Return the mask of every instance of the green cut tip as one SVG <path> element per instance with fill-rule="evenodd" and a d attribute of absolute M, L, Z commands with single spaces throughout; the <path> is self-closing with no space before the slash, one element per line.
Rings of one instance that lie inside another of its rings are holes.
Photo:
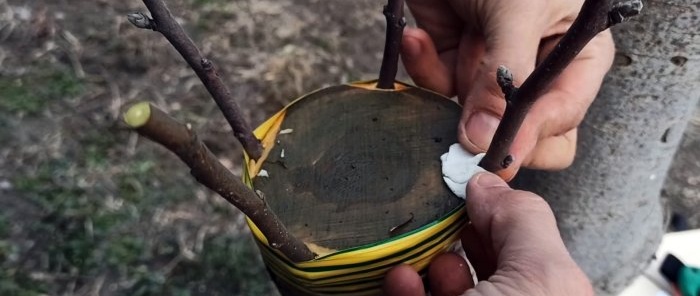
<path fill-rule="evenodd" d="M 136 104 L 135 104 L 128 109 L 124 115 L 124 122 L 132 128 L 137 128 L 141 127 L 147 123 L 150 118 L 151 112 L 150 103 L 146 102 L 141 102 Z"/>

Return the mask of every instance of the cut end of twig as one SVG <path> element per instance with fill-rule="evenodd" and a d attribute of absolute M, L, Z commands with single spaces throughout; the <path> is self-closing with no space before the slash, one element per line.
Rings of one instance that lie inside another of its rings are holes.
<path fill-rule="evenodd" d="M 498 67 L 496 75 L 498 85 L 500 86 L 505 94 L 507 89 L 511 89 L 514 87 L 513 84 L 513 76 L 510 70 L 505 66 L 502 65 Z"/>
<path fill-rule="evenodd" d="M 516 89 L 513 83 L 513 75 L 511 71 L 505 66 L 502 65 L 498 67 L 496 74 L 496 78 L 497 82 L 501 89 L 504 95 L 507 102 L 512 104 L 511 100 Z"/>
<path fill-rule="evenodd" d="M 146 124 L 150 118 L 151 114 L 150 104 L 147 102 L 142 102 L 135 104 L 129 108 L 126 112 L 123 117 L 125 122 L 129 127 L 134 128 L 138 128 Z"/>
<path fill-rule="evenodd" d="M 641 0 L 631 0 L 627 1 L 622 1 L 614 4 L 608 15 L 609 21 L 608 19 L 609 27 L 626 21 L 630 18 L 639 14 L 643 8 L 643 4 Z"/>
<path fill-rule="evenodd" d="M 138 28 L 151 30 L 155 30 L 156 26 L 152 19 L 144 14 L 139 12 L 134 12 L 127 14 L 126 17 L 132 25 L 136 26 Z"/>

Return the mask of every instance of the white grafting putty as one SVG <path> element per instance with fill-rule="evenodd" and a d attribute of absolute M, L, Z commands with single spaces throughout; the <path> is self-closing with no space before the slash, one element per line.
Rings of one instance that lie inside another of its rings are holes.
<path fill-rule="evenodd" d="M 449 151 L 441 156 L 442 166 L 442 173 L 444 181 L 453 193 L 462 199 L 466 199 L 466 186 L 471 177 L 480 172 L 486 171 L 484 169 L 478 166 L 478 164 L 486 153 L 481 153 L 476 156 L 463 149 L 459 143 L 456 143 L 450 146 Z"/>

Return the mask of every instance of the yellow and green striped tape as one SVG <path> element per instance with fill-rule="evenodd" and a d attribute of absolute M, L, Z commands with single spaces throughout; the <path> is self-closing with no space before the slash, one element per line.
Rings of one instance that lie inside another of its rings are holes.
<path fill-rule="evenodd" d="M 460 231 L 467 221 L 464 205 L 463 204 L 438 220 L 407 233 L 374 243 L 338 251 L 324 255 L 307 262 L 295 263 L 289 260 L 285 256 L 269 246 L 265 237 L 251 220 L 247 220 L 266 265 L 277 283 L 294 294 L 303 295 L 380 295 L 384 275 L 391 268 L 402 263 L 409 264 L 423 275 L 433 257 L 452 248 L 459 237 Z M 246 157 L 243 177 L 246 184 L 252 188 L 252 180 L 260 170 L 262 163 L 269 153 L 274 143 L 286 113 L 286 107 L 258 127 L 254 133 L 262 142 L 265 149 L 261 160 L 257 162 Z M 362 82 L 351 85 L 373 90 L 373 82 Z M 404 84 L 397 84 L 397 91 L 411 87 Z M 304 98 L 304 96 L 288 105 L 287 107 Z"/>

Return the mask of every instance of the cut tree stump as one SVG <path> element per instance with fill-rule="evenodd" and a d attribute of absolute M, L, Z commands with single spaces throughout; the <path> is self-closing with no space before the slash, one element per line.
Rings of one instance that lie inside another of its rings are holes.
<path fill-rule="evenodd" d="M 340 250 L 378 242 L 416 229 L 437 220 L 464 203 L 447 188 L 442 179 L 440 156 L 448 150 L 450 145 L 457 142 L 457 128 L 462 108 L 456 103 L 441 96 L 419 88 L 405 88 L 399 91 L 372 90 L 350 85 L 341 85 L 328 88 L 309 94 L 288 107 L 273 147 L 262 166 L 268 177 L 258 176 L 253 180 L 254 187 L 292 233 L 303 241 L 326 250 Z"/>

